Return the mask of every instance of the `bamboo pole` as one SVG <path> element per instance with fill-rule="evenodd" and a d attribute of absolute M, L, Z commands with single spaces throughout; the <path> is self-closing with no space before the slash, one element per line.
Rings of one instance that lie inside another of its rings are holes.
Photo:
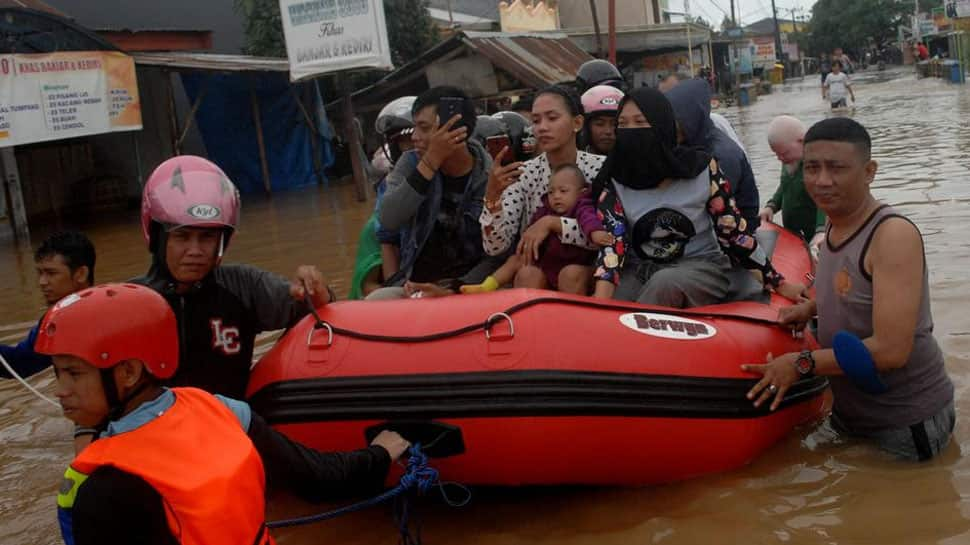
<path fill-rule="evenodd" d="M 268 196 L 272 194 L 271 183 L 266 152 L 263 131 L 262 129 L 259 102 L 254 87 L 250 83 L 250 89 L 253 117 L 256 133 L 262 172 L 264 188 Z"/>

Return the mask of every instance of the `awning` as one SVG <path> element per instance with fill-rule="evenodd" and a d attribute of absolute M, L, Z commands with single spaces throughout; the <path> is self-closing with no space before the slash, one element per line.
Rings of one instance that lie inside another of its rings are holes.
<path fill-rule="evenodd" d="M 227 72 L 289 72 L 289 64 L 286 58 L 255 57 L 251 56 L 184 52 L 168 52 L 164 53 L 136 53 L 132 55 L 137 65 L 148 66 Z"/>
<path fill-rule="evenodd" d="M 616 45 L 618 53 L 630 53 L 679 48 L 686 49 L 688 44 L 688 26 L 690 34 L 690 43 L 694 48 L 711 41 L 712 33 L 708 27 L 693 23 L 667 23 L 665 24 L 618 28 L 616 35 Z M 570 31 L 569 36 L 579 46 L 587 51 L 595 51 L 597 47 L 595 33 L 591 28 Z M 605 44 L 607 34 L 603 32 L 602 37 Z"/>

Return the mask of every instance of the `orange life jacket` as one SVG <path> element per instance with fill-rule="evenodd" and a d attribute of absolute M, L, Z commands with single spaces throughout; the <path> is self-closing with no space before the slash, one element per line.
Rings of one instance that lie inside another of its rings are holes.
<path fill-rule="evenodd" d="M 65 541 L 73 543 L 70 511 L 79 488 L 87 477 L 99 467 L 107 465 L 142 478 L 161 495 L 172 535 L 183 545 L 231 545 L 247 544 L 270 545 L 274 543 L 264 524 L 265 496 L 265 476 L 261 458 L 233 412 L 211 394 L 194 388 L 174 388 L 175 403 L 160 416 L 134 430 L 95 441 L 78 455 L 65 474 L 65 484 L 57 498 Z"/>

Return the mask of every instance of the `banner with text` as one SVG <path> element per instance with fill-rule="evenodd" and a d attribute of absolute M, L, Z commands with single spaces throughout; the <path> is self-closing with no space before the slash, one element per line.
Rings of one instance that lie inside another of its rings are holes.
<path fill-rule="evenodd" d="M 311 76 L 349 69 L 360 68 L 393 69 L 382 0 L 279 0 L 292 82 Z"/>
<path fill-rule="evenodd" d="M 83 136 L 108 132 L 138 130 L 142 128 L 141 111 L 133 58 L 119 52 L 92 51 L 88 52 L 65 52 L 46 54 L 28 54 L 0 55 L 0 147 Z"/>
<path fill-rule="evenodd" d="M 952 19 L 961 18 L 970 18 L 970 0 L 946 0 L 945 7 L 946 16 Z"/>

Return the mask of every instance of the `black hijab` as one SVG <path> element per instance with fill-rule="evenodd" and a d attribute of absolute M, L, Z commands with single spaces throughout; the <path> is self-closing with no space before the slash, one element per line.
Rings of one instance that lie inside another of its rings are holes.
<path fill-rule="evenodd" d="M 671 104 L 663 94 L 651 88 L 641 87 L 628 94 L 621 102 L 618 114 L 629 101 L 633 101 L 650 124 L 651 128 L 618 128 L 616 144 L 610 154 L 595 184 L 594 193 L 598 193 L 608 179 L 632 189 L 652 189 L 665 179 L 693 179 L 709 166 L 711 156 L 703 148 L 678 145 L 676 119 Z"/>

